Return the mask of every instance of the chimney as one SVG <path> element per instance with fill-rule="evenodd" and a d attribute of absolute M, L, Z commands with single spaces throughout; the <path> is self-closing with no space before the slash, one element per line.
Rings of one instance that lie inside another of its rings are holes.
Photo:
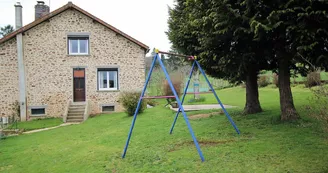
<path fill-rule="evenodd" d="M 15 26 L 16 30 L 22 27 L 22 8 L 23 8 L 21 4 L 19 3 L 21 2 L 17 2 L 14 6 L 15 6 Z"/>
<path fill-rule="evenodd" d="M 45 5 L 44 1 L 37 1 L 37 4 L 35 6 L 35 20 L 36 20 L 42 17 L 43 16 L 48 14 L 50 10 L 49 6 Z"/>

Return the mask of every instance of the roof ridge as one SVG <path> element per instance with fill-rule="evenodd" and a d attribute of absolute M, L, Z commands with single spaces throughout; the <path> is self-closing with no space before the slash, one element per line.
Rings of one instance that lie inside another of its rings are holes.
<path fill-rule="evenodd" d="M 73 8 L 76 10 L 89 17 L 101 24 L 105 26 L 111 30 L 119 34 L 129 40 L 140 46 L 148 51 L 149 49 L 149 47 L 141 42 L 137 40 L 125 33 L 113 26 L 98 18 L 90 13 L 86 11 L 69 1 L 68 3 L 61 7 L 45 15 L 38 19 L 37 19 L 30 23 L 26 25 L 7 35 L 0 39 L 0 44 L 10 39 L 20 33 L 22 33 L 30 29 L 47 20 L 63 12 L 68 9 Z"/>

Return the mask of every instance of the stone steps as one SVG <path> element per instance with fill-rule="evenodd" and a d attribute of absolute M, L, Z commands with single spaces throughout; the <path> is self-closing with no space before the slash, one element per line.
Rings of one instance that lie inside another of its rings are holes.
<path fill-rule="evenodd" d="M 84 112 L 85 111 L 85 107 L 77 109 L 68 109 L 69 112 Z"/>
<path fill-rule="evenodd" d="M 82 111 L 73 111 L 75 112 L 70 111 L 68 112 L 68 116 L 73 115 L 71 116 L 75 116 L 79 115 L 83 116 L 84 112 L 84 110 Z"/>
<path fill-rule="evenodd" d="M 69 119 L 83 119 L 83 116 L 74 116 L 72 115 L 67 118 Z"/>
<path fill-rule="evenodd" d="M 67 118 L 66 122 L 82 122 L 84 118 L 84 116 L 83 118 L 86 106 L 85 103 L 72 103 L 69 108 L 68 111 Z"/>
<path fill-rule="evenodd" d="M 65 122 L 70 123 L 83 122 L 83 118 L 81 119 L 67 119 L 67 121 Z"/>

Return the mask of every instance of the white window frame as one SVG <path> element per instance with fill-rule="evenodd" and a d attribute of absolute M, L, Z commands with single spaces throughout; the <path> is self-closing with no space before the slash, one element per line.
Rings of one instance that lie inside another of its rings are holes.
<path fill-rule="evenodd" d="M 115 68 L 114 70 L 109 70 L 111 69 L 105 70 L 99 70 L 97 71 L 98 79 L 98 90 L 101 91 L 117 91 L 118 89 L 118 69 Z M 100 79 L 99 71 L 100 72 L 106 72 L 107 78 L 107 88 L 103 88 L 99 87 L 101 86 L 102 79 Z M 113 85 L 117 87 L 112 88 L 108 88 L 110 87 L 109 78 L 109 73 L 111 72 L 116 72 L 116 75 L 114 77 L 116 80 L 116 86 L 115 84 Z"/>
<path fill-rule="evenodd" d="M 31 116 L 41 116 L 45 115 L 45 108 L 34 108 L 32 109 L 31 110 Z M 43 109 L 44 111 L 44 113 L 40 114 L 33 114 L 32 111 L 35 109 Z"/>
<path fill-rule="evenodd" d="M 43 106 L 29 106 L 28 109 L 30 109 L 31 113 L 31 117 L 45 116 L 46 114 L 47 109 L 46 111 L 47 106 L 45 105 Z M 44 114 L 32 114 L 32 110 L 35 109 L 44 109 Z"/>
<path fill-rule="evenodd" d="M 79 37 L 69 36 L 68 39 L 68 43 L 69 55 L 89 55 L 89 37 L 85 36 L 86 37 Z M 77 53 L 73 53 L 71 49 L 72 49 L 71 42 L 72 39 L 77 40 L 78 46 L 78 51 Z M 80 53 L 80 40 L 87 40 L 86 45 L 86 52 L 84 53 Z M 84 39 L 79 39 L 82 38 Z M 85 39 L 86 38 L 88 39 Z"/>

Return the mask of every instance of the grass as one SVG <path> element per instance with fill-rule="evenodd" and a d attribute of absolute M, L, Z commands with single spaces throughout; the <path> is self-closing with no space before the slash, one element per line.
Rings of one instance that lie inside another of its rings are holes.
<path fill-rule="evenodd" d="M 294 81 L 298 82 L 302 82 L 306 80 L 306 77 L 304 77 L 298 74 L 297 76 L 293 77 L 290 78 L 291 82 L 295 82 Z M 320 75 L 321 80 L 328 80 L 328 72 L 321 72 Z M 272 77 L 273 79 L 272 74 L 273 74 L 272 71 L 266 71 L 262 74 L 260 75 L 266 75 L 270 77 L 270 81 L 272 81 Z"/>
<path fill-rule="evenodd" d="M 239 87 L 217 91 L 220 97 L 224 103 L 238 106 L 238 108 L 228 110 L 242 134 L 237 135 L 225 116 L 217 115 L 202 119 L 190 121 L 196 136 L 198 139 L 206 161 L 202 163 L 192 142 L 190 135 L 182 117 L 179 117 L 173 136 L 168 134 L 174 115 L 172 111 L 159 106 L 147 110 L 138 117 L 127 154 L 126 159 L 120 159 L 132 118 L 127 116 L 123 113 L 116 113 L 94 117 L 81 124 L 63 127 L 52 130 L 12 137 L 0 141 L 0 172 L 132 172 L 328 172 L 328 145 L 327 135 L 322 132 L 315 121 L 308 118 L 304 109 L 304 105 L 308 104 L 308 97 L 312 96 L 308 89 L 300 88 L 293 88 L 295 104 L 303 119 L 293 123 L 282 123 L 278 121 L 279 111 L 278 90 L 270 88 L 260 88 L 260 95 L 262 106 L 265 111 L 259 114 L 244 116 L 240 115 L 245 99 L 245 90 Z M 215 110 L 192 112 L 189 114 L 207 113 Z"/>
<path fill-rule="evenodd" d="M 216 90 L 218 96 L 222 101 L 224 104 L 242 107 L 245 105 L 245 89 L 239 86 L 237 87 L 229 88 L 222 90 Z M 259 88 L 259 97 L 261 105 L 264 110 L 269 110 L 273 108 L 278 109 L 279 109 L 279 92 L 278 88 L 266 87 L 264 88 Z M 304 85 L 298 85 L 294 87 L 293 88 L 293 96 L 295 104 L 300 106 L 304 105 L 308 103 L 307 98 L 309 98 L 312 94 L 310 90 L 302 86 Z M 193 99 L 194 96 L 191 94 L 186 96 L 185 101 L 186 104 L 218 104 L 216 99 L 212 93 L 208 93 L 210 94 L 205 94 L 201 95 L 206 99 L 202 102 L 190 102 L 188 103 L 188 101 Z"/>
<path fill-rule="evenodd" d="M 57 126 L 63 123 L 62 118 L 47 118 L 45 119 L 37 119 L 29 121 L 23 122 L 19 122 L 17 123 L 17 127 L 19 129 L 24 129 L 24 131 L 29 131 L 39 129 L 51 127 Z M 15 129 L 16 127 L 15 125 L 14 125 L 13 126 Z"/>
<path fill-rule="evenodd" d="M 328 72 L 323 72 L 321 73 L 320 74 L 321 80 L 328 80 Z"/>

